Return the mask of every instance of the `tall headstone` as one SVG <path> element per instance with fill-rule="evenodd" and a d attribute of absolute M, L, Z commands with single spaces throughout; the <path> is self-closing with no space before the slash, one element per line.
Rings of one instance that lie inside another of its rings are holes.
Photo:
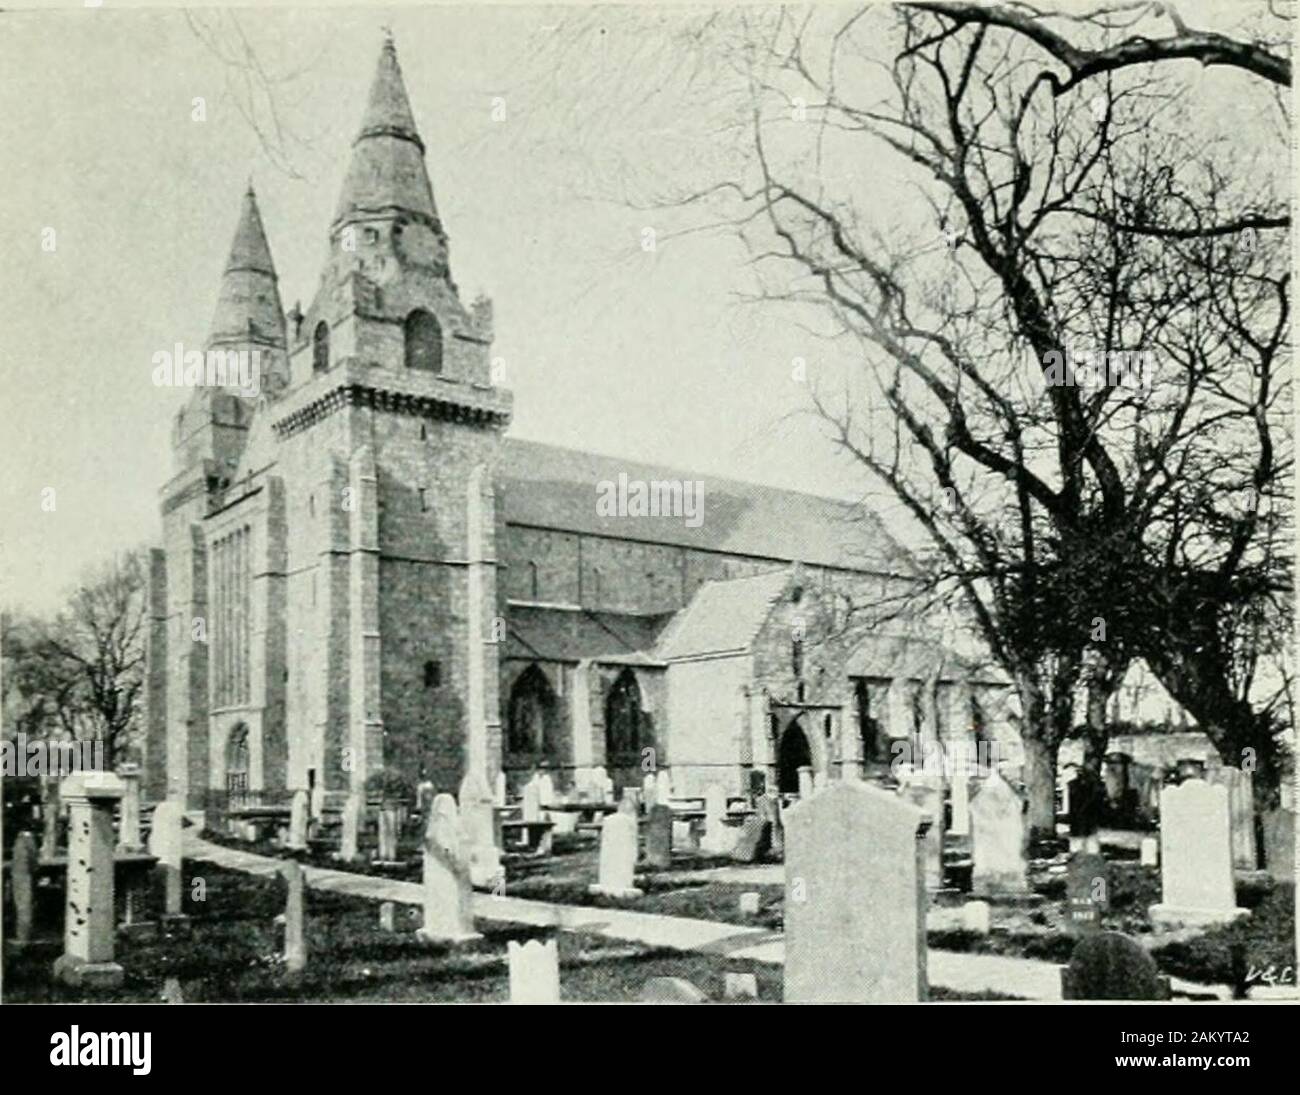
<path fill-rule="evenodd" d="M 902 790 L 906 799 L 923 812 L 930 822 L 923 841 L 924 855 L 923 875 L 926 887 L 931 893 L 940 890 L 943 884 L 943 793 L 941 783 L 929 776 L 918 773 Z"/>
<path fill-rule="evenodd" d="M 461 827 L 455 800 L 450 794 L 440 794 L 435 797 L 424 841 L 423 884 L 424 921 L 419 936 L 427 941 L 460 942 L 480 938 L 475 930 L 472 905 L 473 897 L 468 864 L 461 852 Z"/>
<path fill-rule="evenodd" d="M 920 871 L 921 841 L 927 822 L 920 810 L 890 793 L 858 781 L 841 781 L 790 808 L 786 813 L 784 998 L 786 1002 L 916 1002 L 927 998 L 925 923 L 926 894 Z"/>
<path fill-rule="evenodd" d="M 341 829 L 340 857 L 345 863 L 354 861 L 358 858 L 360 828 L 363 805 L 361 796 L 352 792 L 347 797 L 342 808 Z"/>
<path fill-rule="evenodd" d="M 1256 870 L 1258 865 L 1255 829 L 1255 818 L 1252 774 L 1232 766 L 1218 766 L 1208 771 L 1206 780 L 1227 790 L 1230 822 L 1233 868 L 1244 870 Z"/>
<path fill-rule="evenodd" d="M 287 894 L 284 918 L 284 957 L 286 971 L 293 975 L 300 972 L 306 967 L 307 951 L 305 913 L 305 876 L 302 866 L 295 861 L 289 860 L 280 868 L 287 885 Z"/>
<path fill-rule="evenodd" d="M 459 789 L 459 809 L 462 833 L 462 847 L 467 858 L 472 886 L 484 888 L 495 886 L 502 874 L 501 853 L 497 841 L 493 798 L 484 777 L 476 771 L 470 771 L 464 776 Z"/>
<path fill-rule="evenodd" d="M 1295 812 L 1282 806 L 1263 815 L 1262 830 L 1266 869 L 1275 880 L 1295 882 Z"/>
<path fill-rule="evenodd" d="M 1230 921 L 1249 915 L 1247 910 L 1236 907 L 1227 789 L 1190 778 L 1176 786 L 1166 788 L 1161 795 L 1161 857 L 1162 901 L 1148 910 L 1153 921 L 1169 925 L 1206 925 Z"/>
<path fill-rule="evenodd" d="M 543 820 L 541 805 L 541 776 L 533 775 L 524 786 L 522 794 L 522 819 L 526 822 L 538 822 Z"/>
<path fill-rule="evenodd" d="M 597 883 L 589 887 L 591 893 L 618 898 L 632 898 L 640 896 L 642 892 L 634 886 L 634 873 L 637 850 L 637 820 L 619 810 L 605 817 L 601 825 Z"/>
<path fill-rule="evenodd" d="M 290 807 L 290 817 L 287 847 L 293 850 L 304 850 L 307 846 L 307 840 L 310 802 L 308 792 L 304 789 L 298 789 L 293 794 Z"/>
<path fill-rule="evenodd" d="M 670 769 L 662 768 L 657 772 L 656 779 L 655 799 L 657 804 L 669 806 L 673 795 L 673 790 Z"/>
<path fill-rule="evenodd" d="M 552 1004 L 560 1002 L 560 987 L 557 942 L 553 938 L 547 941 L 531 940 L 521 944 L 515 941 L 508 941 L 510 1001 L 517 1004 Z"/>
<path fill-rule="evenodd" d="M 798 793 L 801 799 L 811 797 L 814 792 L 814 772 L 812 766 L 806 766 L 798 769 Z"/>
<path fill-rule="evenodd" d="M 399 836 L 401 813 L 400 807 L 386 802 L 380 804 L 377 820 L 377 861 L 384 863 L 392 863 L 397 861 L 399 849 Z"/>
<path fill-rule="evenodd" d="M 183 858 L 182 828 L 183 814 L 181 802 L 166 800 L 156 806 L 152 814 L 149 841 L 149 853 L 157 858 L 159 870 L 163 873 L 165 890 L 164 915 L 171 917 L 180 916 L 182 907 L 182 880 Z"/>
<path fill-rule="evenodd" d="M 657 796 L 658 786 L 656 778 L 653 773 L 648 773 L 643 777 L 641 793 L 641 800 L 646 810 L 648 810 L 659 801 Z"/>
<path fill-rule="evenodd" d="M 20 832 L 15 840 L 12 853 L 11 880 L 15 910 L 14 941 L 21 946 L 31 940 L 34 914 L 35 873 L 38 862 L 38 849 L 34 836 L 28 832 Z"/>
<path fill-rule="evenodd" d="M 557 801 L 554 780 L 550 773 L 544 772 L 538 776 L 538 789 L 539 805 L 542 811 Z"/>
<path fill-rule="evenodd" d="M 118 843 L 124 850 L 137 851 L 142 848 L 141 833 L 141 770 L 138 764 L 130 762 L 121 765 L 117 773 L 123 782 L 125 790 L 120 806 Z"/>
<path fill-rule="evenodd" d="M 69 811 L 69 842 L 67 864 L 64 952 L 54 964 L 54 977 L 74 986 L 118 987 L 123 979 L 123 968 L 114 961 L 115 934 L 114 845 L 113 814 L 116 805 L 126 792 L 122 780 L 112 772 L 82 771 L 70 775 L 61 783 L 60 794 Z"/>
<path fill-rule="evenodd" d="M 767 824 L 771 855 L 778 859 L 784 856 L 784 834 L 780 796 L 774 793 L 760 795 L 756 802 L 757 816 Z"/>
<path fill-rule="evenodd" d="M 504 807 L 507 803 L 507 780 L 504 771 L 498 771 L 495 778 L 494 785 L 494 805 Z"/>
<path fill-rule="evenodd" d="M 650 809 L 645 824 L 645 861 L 648 867 L 659 869 L 666 869 L 671 866 L 672 850 L 673 812 L 668 805 L 658 804 Z"/>
<path fill-rule="evenodd" d="M 1147 867 L 1157 867 L 1159 863 L 1159 841 L 1153 837 L 1143 837 L 1140 842 L 1139 855 L 1140 865 Z"/>
<path fill-rule="evenodd" d="M 423 780 L 416 787 L 416 802 L 418 811 L 422 820 L 427 824 L 427 820 L 430 815 L 433 800 L 437 792 L 434 783 L 429 780 Z"/>
<path fill-rule="evenodd" d="M 715 855 L 724 855 L 730 852 L 734 846 L 735 830 L 726 825 L 727 803 L 726 794 L 721 786 L 713 784 L 706 787 L 704 833 L 701 847 L 704 852 Z"/>
<path fill-rule="evenodd" d="M 1029 893 L 1026 869 L 1023 805 L 1019 795 L 1001 775 L 994 773 L 986 778 L 971 802 L 972 891 L 980 896 L 1013 895 Z"/>

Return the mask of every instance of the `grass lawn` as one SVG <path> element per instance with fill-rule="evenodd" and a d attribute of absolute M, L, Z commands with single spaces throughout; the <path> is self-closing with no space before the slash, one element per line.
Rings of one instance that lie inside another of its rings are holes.
<path fill-rule="evenodd" d="M 509 998 L 506 943 L 547 936 L 544 929 L 479 920 L 482 940 L 455 948 L 423 943 L 414 934 L 419 912 L 398 905 L 399 931 L 387 933 L 378 927 L 378 903 L 367 899 L 309 890 L 307 936 L 311 952 L 307 970 L 297 977 L 286 974 L 281 956 L 280 932 L 273 920 L 284 908 L 285 885 L 200 863 L 186 864 L 188 894 L 193 876 L 201 875 L 206 886 L 205 901 L 186 903 L 191 916 L 191 934 L 170 939 L 119 937 L 117 958 L 127 973 L 123 987 L 110 991 L 74 990 L 53 982 L 49 970 L 62 947 L 50 937 L 4 959 L 6 1000 L 39 1002 L 92 1001 L 139 1002 L 159 1000 L 167 977 L 179 979 L 186 1002 L 505 1002 Z M 569 1001 L 637 1001 L 646 980 L 660 975 L 685 978 L 714 1000 L 722 1000 L 725 972 L 754 972 L 761 1002 L 780 1001 L 782 968 L 755 962 L 648 947 L 587 934 L 559 932 L 562 998 Z M 972 996 L 933 990 L 936 1000 L 999 999 L 998 995 Z"/>

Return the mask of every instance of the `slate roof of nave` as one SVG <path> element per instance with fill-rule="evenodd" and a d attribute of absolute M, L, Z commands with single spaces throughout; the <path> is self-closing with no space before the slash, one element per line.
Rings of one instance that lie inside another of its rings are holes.
<path fill-rule="evenodd" d="M 511 604 L 508 613 L 509 622 L 506 657 L 564 661 L 575 661 L 591 658 L 604 662 L 622 662 L 638 664 L 657 664 L 658 660 L 651 654 L 658 636 L 673 615 L 639 616 L 587 610 Z"/>
<path fill-rule="evenodd" d="M 878 573 L 911 574 L 911 558 L 888 533 L 879 517 L 864 506 L 794 491 L 647 464 L 525 440 L 505 438 L 498 473 L 500 503 L 507 523 L 606 536 L 617 539 L 667 544 L 729 554 Z M 697 528 L 688 527 L 681 516 L 635 517 L 601 516 L 596 509 L 597 483 L 616 482 L 621 472 L 631 481 L 703 481 L 703 519 Z"/>
<path fill-rule="evenodd" d="M 664 661 L 749 650 L 770 611 L 792 580 L 792 569 L 784 568 L 772 572 L 738 578 L 708 581 L 701 586 L 687 606 L 678 613 L 660 637 L 655 653 Z"/>

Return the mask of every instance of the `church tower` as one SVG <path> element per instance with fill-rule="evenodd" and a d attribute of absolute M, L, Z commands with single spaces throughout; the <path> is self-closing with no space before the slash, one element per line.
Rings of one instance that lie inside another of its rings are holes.
<path fill-rule="evenodd" d="M 146 786 L 150 796 L 178 798 L 197 810 L 209 785 L 209 567 L 205 519 L 223 504 L 242 458 L 259 400 L 282 389 L 287 378 L 286 334 L 275 269 L 251 183 L 242 199 L 235 232 L 222 273 L 216 308 L 204 349 L 203 379 L 175 416 L 172 437 L 173 475 L 160 492 L 164 547 L 152 551 L 146 733 Z M 209 385 L 206 365 L 215 351 L 227 373 L 237 372 L 241 355 L 256 378 L 256 393 L 241 394 L 237 384 Z"/>
<path fill-rule="evenodd" d="M 350 794 L 374 799 L 384 785 L 432 780 L 439 790 L 454 790 L 471 769 L 491 780 L 499 763 L 496 690 L 494 466 L 512 398 L 490 380 L 491 306 L 484 300 L 465 308 L 450 272 L 448 238 L 436 208 L 418 133 L 392 39 L 383 45 L 328 237 L 328 253 L 314 300 L 304 314 L 290 315 L 288 390 L 270 409 L 288 512 L 287 662 L 288 786 L 312 787 L 315 812 L 336 807 Z"/>

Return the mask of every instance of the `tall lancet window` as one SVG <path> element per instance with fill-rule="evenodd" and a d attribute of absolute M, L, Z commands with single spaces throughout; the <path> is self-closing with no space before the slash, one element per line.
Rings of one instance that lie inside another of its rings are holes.
<path fill-rule="evenodd" d="M 318 373 L 327 371 L 330 363 L 330 352 L 329 343 L 330 337 L 328 323 L 322 321 L 316 326 L 313 337 L 313 371 Z"/>
<path fill-rule="evenodd" d="M 440 373 L 442 369 L 442 334 L 437 320 L 428 311 L 417 309 L 409 314 L 404 325 L 406 368 Z"/>

